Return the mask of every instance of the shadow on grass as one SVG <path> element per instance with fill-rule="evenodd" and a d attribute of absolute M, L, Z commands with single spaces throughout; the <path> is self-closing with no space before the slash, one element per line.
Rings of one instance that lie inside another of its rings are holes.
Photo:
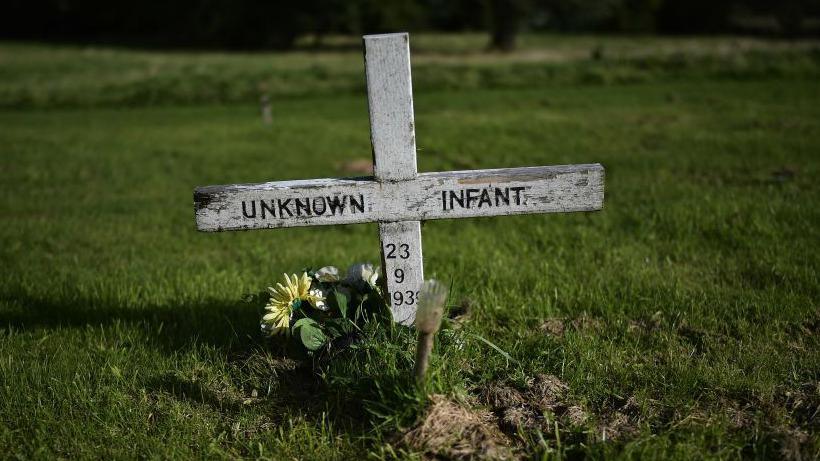
<path fill-rule="evenodd" d="M 408 333 L 391 328 L 378 329 L 376 336 L 315 357 L 289 353 L 286 347 L 264 338 L 259 331 L 259 307 L 244 302 L 215 299 L 174 305 L 129 306 L 123 303 L 71 296 L 60 298 L 38 297 L 19 291 L 0 294 L 0 327 L 18 331 L 30 331 L 96 327 L 122 328 L 137 331 L 145 346 L 171 356 L 204 346 L 226 359 L 223 365 L 169 370 L 150 377 L 141 385 L 152 394 L 170 396 L 174 399 L 211 408 L 230 420 L 251 408 L 260 408 L 270 423 L 278 424 L 297 414 L 317 423 L 328 414 L 335 424 L 362 434 L 372 431 L 374 426 L 386 420 L 377 413 L 383 413 L 395 418 L 391 408 L 406 408 L 405 414 L 413 416 L 416 395 L 409 371 L 412 367 L 410 350 L 387 342 L 408 340 Z"/>
<path fill-rule="evenodd" d="M 219 413 L 225 421 L 233 421 L 250 411 L 264 415 L 259 425 L 281 426 L 296 418 L 302 418 L 312 424 L 332 423 L 335 429 L 355 438 L 369 437 L 375 433 L 390 434 L 400 427 L 410 424 L 423 408 L 423 400 L 415 389 L 408 369 L 387 366 L 374 357 L 375 350 L 380 348 L 380 342 L 374 341 L 367 345 L 362 344 L 337 352 L 331 356 L 298 360 L 282 355 L 280 350 L 260 347 L 230 358 L 226 374 L 202 376 L 190 371 L 169 371 L 148 381 L 144 387 L 153 395 L 167 395 L 178 401 L 208 408 Z"/>
<path fill-rule="evenodd" d="M 258 319 L 260 312 L 254 306 L 235 300 L 212 299 L 189 303 L 131 306 L 121 301 L 67 295 L 60 298 L 52 298 L 19 291 L 0 294 L 0 302 L 8 306 L 0 311 L 0 327 L 25 331 L 43 329 L 73 328 L 91 326 L 108 326 L 117 323 L 135 326 L 155 344 L 170 352 L 187 348 L 195 344 L 205 344 L 223 349 L 230 353 L 240 353 L 253 347 L 260 340 Z"/>

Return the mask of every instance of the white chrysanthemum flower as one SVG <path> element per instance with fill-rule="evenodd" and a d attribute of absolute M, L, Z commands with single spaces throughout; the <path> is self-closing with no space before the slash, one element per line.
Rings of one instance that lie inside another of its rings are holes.
<path fill-rule="evenodd" d="M 357 263 L 349 267 L 345 282 L 349 284 L 354 285 L 360 282 L 364 282 L 372 288 L 377 289 L 378 275 L 379 268 L 367 263 Z"/>
<path fill-rule="evenodd" d="M 314 288 L 309 291 L 309 299 L 312 299 L 311 304 L 317 309 L 323 311 L 327 311 L 330 307 L 324 302 L 325 298 L 324 294 L 322 290 L 318 288 Z"/>
<path fill-rule="evenodd" d="M 323 283 L 327 283 L 338 282 L 340 279 L 339 270 L 334 266 L 326 266 L 321 268 L 315 272 L 314 277 L 318 281 Z"/>

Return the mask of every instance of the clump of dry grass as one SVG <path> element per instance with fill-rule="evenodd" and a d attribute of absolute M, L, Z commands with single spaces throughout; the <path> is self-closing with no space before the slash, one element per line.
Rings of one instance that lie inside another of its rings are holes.
<path fill-rule="evenodd" d="M 449 459 L 484 459 L 501 460 L 514 458 L 514 453 L 509 445 L 509 441 L 494 423 L 494 417 L 490 412 L 467 408 L 441 395 L 431 395 L 431 405 L 424 419 L 401 437 L 400 444 L 412 449 L 423 452 L 426 458 L 431 459 L 442 457 Z"/>

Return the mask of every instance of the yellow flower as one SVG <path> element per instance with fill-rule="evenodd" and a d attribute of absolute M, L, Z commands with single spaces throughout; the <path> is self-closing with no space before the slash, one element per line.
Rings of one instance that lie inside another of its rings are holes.
<path fill-rule="evenodd" d="M 302 307 L 303 302 L 307 302 L 319 309 L 324 309 L 324 298 L 320 290 L 316 289 L 310 290 L 311 278 L 304 272 L 300 278 L 294 274 L 290 277 L 284 273 L 285 285 L 278 283 L 276 288 L 268 287 L 271 297 L 264 310 L 269 311 L 262 318 L 261 328 L 273 335 L 290 333 L 290 322 L 295 311 Z"/>

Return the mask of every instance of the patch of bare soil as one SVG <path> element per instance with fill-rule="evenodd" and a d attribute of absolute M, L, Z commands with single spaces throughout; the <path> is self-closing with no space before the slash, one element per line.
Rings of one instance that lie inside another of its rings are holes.
<path fill-rule="evenodd" d="M 782 398 L 784 405 L 791 417 L 797 425 L 812 429 L 820 429 L 820 382 L 808 382 L 801 385 L 796 389 L 783 392 Z"/>
<path fill-rule="evenodd" d="M 814 313 L 814 315 L 809 316 L 800 326 L 800 333 L 801 333 L 807 336 L 814 336 L 820 334 L 820 309 L 817 309 Z"/>
<path fill-rule="evenodd" d="M 741 401 L 729 400 L 721 400 L 717 408 L 723 409 L 733 430 L 745 432 L 753 431 L 757 434 L 769 438 L 778 445 L 780 458 L 786 460 L 799 460 L 817 459 L 817 448 L 813 437 L 820 429 L 820 382 L 805 382 L 795 387 L 783 389 L 776 393 L 773 399 L 764 399 L 754 396 Z M 708 421 L 710 416 L 708 411 L 699 411 L 701 421 Z"/>
<path fill-rule="evenodd" d="M 539 375 L 527 382 L 524 387 L 518 387 L 507 384 L 492 383 L 482 388 L 480 394 L 481 401 L 489 406 L 496 416 L 499 427 L 512 438 L 522 432 L 540 431 L 545 436 L 555 436 L 556 424 L 561 433 L 562 440 L 567 441 L 567 436 L 582 437 L 584 432 L 576 429 L 591 429 L 597 441 L 623 440 L 638 434 L 643 411 L 634 397 L 615 400 L 607 410 L 594 415 L 579 402 L 573 400 L 567 385 L 553 375 Z M 570 433 L 564 434 L 564 429 Z"/>
<path fill-rule="evenodd" d="M 584 314 L 572 320 L 571 324 L 573 328 L 577 331 L 581 333 L 596 333 L 603 329 L 604 324 L 600 319 Z"/>
<path fill-rule="evenodd" d="M 787 460 L 801 461 L 805 460 L 816 459 L 816 453 L 811 453 L 811 438 L 807 432 L 799 429 L 791 428 L 784 428 L 776 432 L 780 442 L 780 452 L 782 459 Z"/>
<path fill-rule="evenodd" d="M 557 419 L 565 426 L 575 427 L 583 425 L 590 417 L 583 407 L 570 401 L 568 397 L 568 386 L 556 377 L 551 375 L 539 375 L 528 381 L 522 389 L 508 384 L 491 383 L 480 389 L 480 397 L 483 403 L 490 407 L 496 417 L 498 426 L 509 435 L 514 435 L 521 431 L 539 430 L 543 434 L 552 434 L 554 430 L 554 423 Z"/>
<path fill-rule="evenodd" d="M 564 333 L 564 323 L 563 319 L 559 318 L 549 318 L 542 323 L 540 327 L 541 331 L 549 335 L 559 338 L 563 337 Z"/>
<path fill-rule="evenodd" d="M 784 459 L 793 460 L 815 459 L 816 455 L 814 444 L 810 435 L 816 433 L 820 427 L 820 382 L 807 382 L 793 389 L 787 390 L 781 393 L 776 400 L 778 405 L 786 409 L 787 420 L 768 423 L 773 426 L 773 431 L 777 436 L 781 445 L 780 453 Z"/>
<path fill-rule="evenodd" d="M 657 311 L 650 317 L 633 320 L 630 320 L 628 324 L 628 332 L 632 333 L 647 334 L 651 334 L 660 330 L 664 323 L 663 313 L 661 311 Z"/>
<path fill-rule="evenodd" d="M 725 413 L 729 423 L 730 423 L 732 428 L 736 430 L 745 430 L 752 427 L 754 423 L 754 409 L 751 405 L 747 404 L 745 406 L 741 406 L 737 403 L 727 402 L 722 405 L 726 408 Z"/>
<path fill-rule="evenodd" d="M 508 440 L 495 424 L 493 415 L 485 411 L 465 408 L 441 395 L 432 395 L 430 408 L 425 418 L 400 438 L 399 444 L 424 453 L 425 459 L 490 460 L 514 459 L 514 454 Z"/>
<path fill-rule="evenodd" d="M 555 431 L 559 430 L 562 444 L 622 442 L 639 436 L 641 426 L 659 419 L 667 422 L 703 424 L 716 417 L 715 411 L 723 412 L 734 431 L 760 430 L 759 422 L 778 447 L 781 458 L 792 460 L 814 459 L 816 449 L 813 435 L 820 427 L 820 383 L 812 382 L 781 391 L 772 401 L 748 400 L 743 402 L 723 401 L 710 411 L 697 408 L 687 410 L 682 414 L 673 409 L 665 409 L 652 399 L 640 402 L 635 396 L 625 397 L 613 396 L 593 412 L 572 397 L 566 384 L 554 375 L 540 374 L 522 383 L 498 381 L 486 384 L 476 390 L 477 401 L 466 407 L 439 395 L 431 397 L 432 405 L 424 420 L 400 438 L 400 445 L 423 452 L 427 459 L 516 459 L 528 455 L 525 447 L 534 442 L 530 434 L 537 434 L 547 440 L 557 439 Z M 476 409 L 476 405 L 487 407 L 489 411 Z"/>
<path fill-rule="evenodd" d="M 635 397 L 630 397 L 620 405 L 616 405 L 612 411 L 600 415 L 598 425 L 596 431 L 596 438 L 601 441 L 618 440 L 626 439 L 637 435 L 641 416 L 641 410 Z"/>
<path fill-rule="evenodd" d="M 604 327 L 603 323 L 600 319 L 583 314 L 575 318 L 553 317 L 546 319 L 540 326 L 540 330 L 546 334 L 558 338 L 562 338 L 567 331 L 575 331 L 582 334 L 593 334 L 598 332 Z"/>

